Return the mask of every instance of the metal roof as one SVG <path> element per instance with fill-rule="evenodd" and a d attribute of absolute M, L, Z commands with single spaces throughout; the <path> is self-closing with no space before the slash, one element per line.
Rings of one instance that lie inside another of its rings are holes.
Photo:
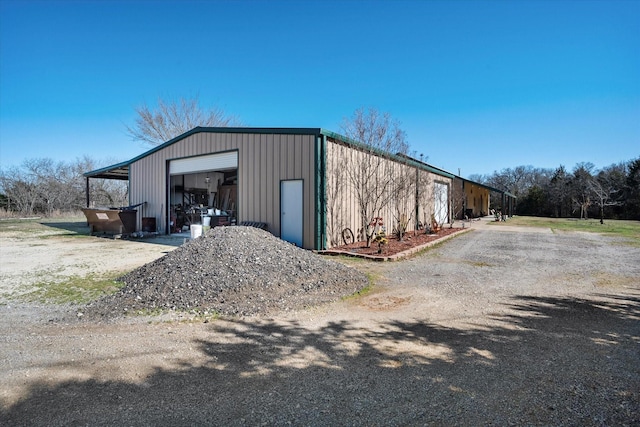
<path fill-rule="evenodd" d="M 167 147 L 191 135 L 203 132 L 208 133 L 246 133 L 269 134 L 288 134 L 326 136 L 358 149 L 372 149 L 364 144 L 334 132 L 319 128 L 262 128 L 240 127 L 196 127 L 135 157 L 130 160 L 85 173 L 84 176 L 88 178 L 98 178 L 128 180 L 129 174 L 129 166 L 135 162 Z M 511 193 L 463 178 L 407 155 L 387 153 L 380 150 L 373 150 L 377 154 L 387 156 L 394 160 L 410 164 L 415 167 L 449 178 L 458 178 L 493 191 L 505 194 L 515 198 Z"/>
<path fill-rule="evenodd" d="M 488 185 L 480 183 L 458 176 L 455 177 L 464 181 L 471 183 L 478 186 L 482 187 L 491 191 L 501 193 L 513 198 L 517 198 L 516 196 L 509 192 L 504 190 L 500 190 L 494 187 L 492 187 Z"/>
<path fill-rule="evenodd" d="M 88 178 L 101 178 L 105 179 L 128 180 L 129 178 L 129 166 L 133 161 L 127 161 L 92 171 L 84 173 L 84 176 Z"/>
<path fill-rule="evenodd" d="M 372 149 L 366 145 L 358 141 L 354 140 L 333 132 L 321 129 L 321 134 L 340 141 L 347 145 L 355 148 L 373 152 L 373 153 L 378 154 L 399 162 L 408 164 L 415 167 L 449 178 L 454 178 L 454 175 L 446 171 L 401 153 L 393 154 L 377 149 Z"/>
<path fill-rule="evenodd" d="M 436 174 L 450 178 L 455 178 L 455 175 L 451 173 L 440 168 L 438 168 L 423 161 L 417 159 L 408 155 L 402 154 L 400 153 L 396 155 L 401 158 L 405 161 L 409 160 L 410 162 L 418 165 L 422 168 Z"/>
<path fill-rule="evenodd" d="M 247 133 L 270 134 L 285 134 L 320 135 L 322 130 L 319 128 L 260 128 L 238 127 L 196 127 L 188 131 L 133 158 L 133 159 L 95 170 L 84 173 L 84 177 L 93 178 L 120 179 L 127 180 L 128 176 L 129 166 L 135 162 L 194 134 L 203 132 L 208 133 Z"/>

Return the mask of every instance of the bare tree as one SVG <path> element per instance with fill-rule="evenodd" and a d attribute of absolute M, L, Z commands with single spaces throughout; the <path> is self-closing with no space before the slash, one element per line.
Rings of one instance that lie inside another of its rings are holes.
<path fill-rule="evenodd" d="M 418 183 L 418 170 L 414 167 L 409 167 L 408 162 L 402 162 L 399 166 L 392 177 L 391 189 L 392 193 L 392 200 L 394 207 L 395 233 L 399 240 L 402 241 L 415 211 L 416 201 L 416 190 Z"/>
<path fill-rule="evenodd" d="M 598 205 L 600 213 L 600 224 L 604 224 L 604 208 L 607 206 L 614 206 L 619 204 L 617 200 L 613 200 L 615 195 L 620 189 L 615 187 L 615 185 L 607 174 L 602 171 L 599 175 L 593 178 L 588 181 L 588 187 L 596 199 L 596 204 Z"/>
<path fill-rule="evenodd" d="M 433 185 L 430 173 L 424 170 L 420 170 L 416 173 L 418 175 L 416 187 L 417 208 L 416 229 L 422 227 L 426 233 L 430 231 L 431 216 L 434 214 L 433 209 L 433 200 L 434 196 L 433 191 Z"/>
<path fill-rule="evenodd" d="M 328 222 L 327 224 L 329 241 L 332 247 L 342 244 L 342 232 L 345 227 L 344 215 L 345 209 L 342 198 L 345 182 L 345 168 L 344 159 L 336 155 L 331 155 L 326 165 L 326 172 L 327 182 L 325 190 L 325 203 Z"/>
<path fill-rule="evenodd" d="M 393 195 L 392 189 L 395 163 L 389 159 L 394 155 L 399 153 L 406 154 L 408 150 L 405 131 L 401 130 L 397 121 L 391 118 L 390 113 L 382 113 L 374 108 L 365 109 L 361 108 L 354 112 L 352 117 L 343 121 L 342 130 L 345 136 L 358 143 L 358 150 L 352 153 L 345 170 L 346 177 L 354 192 L 359 209 L 362 231 L 366 240 L 367 247 L 369 247 L 376 228 L 369 225 L 378 222 L 373 219 L 380 217 L 381 210 L 388 206 Z"/>
<path fill-rule="evenodd" d="M 576 164 L 571 181 L 571 186 L 572 200 L 574 207 L 574 213 L 579 207 L 580 211 L 580 219 L 588 219 L 588 209 L 591 204 L 591 199 L 592 193 L 588 183 L 592 180 L 592 172 L 595 166 L 591 163 L 583 163 Z"/>
<path fill-rule="evenodd" d="M 20 168 L 13 167 L 4 171 L 0 171 L 0 191 L 4 194 L 7 199 L 7 209 L 20 215 L 29 216 L 34 214 L 38 200 L 37 183 L 33 182 L 29 177 L 24 175 Z"/>
<path fill-rule="evenodd" d="M 465 193 L 463 188 L 462 181 L 454 179 L 452 182 L 451 193 L 451 213 L 450 228 L 452 228 L 455 222 L 458 217 L 464 219 L 464 210 L 467 204 L 467 197 Z"/>
<path fill-rule="evenodd" d="M 78 202 L 82 196 L 82 186 L 78 186 L 74 179 L 72 167 L 71 163 L 59 162 L 54 162 L 51 158 L 26 159 L 23 164 L 24 174 L 28 177 L 30 181 L 36 183 L 37 199 L 37 210 L 47 216 L 51 216 L 56 211 L 73 211 L 79 208 Z"/>
<path fill-rule="evenodd" d="M 146 104 L 136 108 L 137 117 L 133 126 L 127 126 L 127 131 L 133 140 L 141 141 L 152 146 L 158 145 L 170 140 L 198 126 L 211 127 L 240 126 L 240 122 L 236 117 L 225 113 L 221 108 L 215 107 L 206 110 L 200 107 L 198 97 L 196 97 L 191 99 L 181 98 L 177 100 L 166 100 L 159 98 L 156 109 L 152 109 Z"/>
<path fill-rule="evenodd" d="M 50 216 L 58 212 L 76 212 L 85 204 L 85 179 L 82 173 L 94 168 L 94 162 L 90 159 L 85 157 L 74 162 L 55 162 L 49 158 L 26 159 L 20 167 L 15 167 L 5 171 L 0 171 L 0 191 L 6 198 L 6 208 L 10 213 L 28 216 L 36 214 Z M 126 201 L 127 186 L 123 181 L 115 182 L 111 180 L 97 180 L 92 187 L 92 199 L 100 198 L 109 202 L 108 206 L 118 205 L 122 206 Z"/>

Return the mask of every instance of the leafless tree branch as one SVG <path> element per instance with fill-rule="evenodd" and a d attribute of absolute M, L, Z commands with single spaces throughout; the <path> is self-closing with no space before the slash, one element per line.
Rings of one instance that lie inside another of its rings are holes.
<path fill-rule="evenodd" d="M 168 101 L 160 98 L 155 110 L 145 104 L 136 108 L 137 116 L 133 125 L 126 127 L 128 135 L 134 140 L 141 141 L 152 146 L 158 145 L 170 140 L 198 126 L 207 127 L 218 127 L 237 126 L 241 125 L 240 121 L 234 116 L 226 114 L 223 110 L 217 107 L 210 108 L 206 110 L 200 107 L 198 97 L 189 99 L 183 98 Z"/>

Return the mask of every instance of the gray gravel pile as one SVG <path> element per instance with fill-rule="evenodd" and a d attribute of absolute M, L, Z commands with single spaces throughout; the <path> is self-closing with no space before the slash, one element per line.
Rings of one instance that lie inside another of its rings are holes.
<path fill-rule="evenodd" d="M 298 309 L 331 301 L 358 291 L 369 285 L 366 276 L 356 270 L 297 247 L 257 228 L 237 226 L 214 228 L 200 238 L 192 240 L 164 256 L 121 277 L 118 281 L 124 282 L 125 286 L 115 294 L 95 302 L 88 308 L 87 313 L 102 316 L 119 315 L 137 311 L 174 310 L 196 310 L 200 312 L 213 312 L 225 315 L 237 315 L 250 316 Z"/>

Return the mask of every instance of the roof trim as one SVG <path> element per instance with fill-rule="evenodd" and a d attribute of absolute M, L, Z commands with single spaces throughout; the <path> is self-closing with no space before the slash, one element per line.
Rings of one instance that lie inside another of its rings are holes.
<path fill-rule="evenodd" d="M 311 135 L 318 136 L 323 131 L 319 128 L 264 128 L 242 127 L 196 127 L 190 130 L 135 157 L 130 160 L 85 173 L 83 176 L 93 178 L 120 179 L 128 179 L 128 169 L 131 164 L 139 160 L 165 148 L 181 140 L 198 133 L 244 133 L 267 134 L 284 134 Z M 127 173 L 127 177 L 121 177 L 125 168 Z"/>
<path fill-rule="evenodd" d="M 272 134 L 325 136 L 339 141 L 354 148 L 371 151 L 371 147 L 367 146 L 363 143 L 325 129 L 317 128 L 247 127 L 196 127 L 129 160 L 99 169 L 84 173 L 86 178 L 98 178 L 128 180 L 129 165 L 192 135 L 199 133 L 237 133 Z M 387 153 L 382 150 L 374 149 L 374 153 L 402 163 L 406 163 L 416 167 L 450 179 L 458 178 L 500 193 L 516 198 L 513 194 L 479 183 L 461 177 L 407 155 Z"/>
<path fill-rule="evenodd" d="M 83 175 L 88 178 L 99 178 L 110 179 L 129 180 L 129 167 L 132 161 L 126 161 L 92 171 L 84 173 Z"/>
<path fill-rule="evenodd" d="M 466 182 L 468 182 L 481 187 L 488 189 L 488 190 L 500 193 L 506 195 L 515 199 L 517 199 L 517 197 L 508 191 L 500 190 L 494 187 L 464 178 L 460 176 L 456 176 L 456 178 L 460 179 Z"/>
<path fill-rule="evenodd" d="M 336 139 L 346 144 L 355 148 L 371 151 L 375 154 L 388 157 L 392 160 L 410 165 L 417 168 L 428 171 L 441 176 L 453 179 L 455 175 L 446 171 L 401 153 L 395 154 L 389 153 L 379 149 L 372 148 L 363 143 L 333 132 L 321 129 L 321 133 L 331 138 Z"/>
<path fill-rule="evenodd" d="M 196 127 L 176 137 L 145 152 L 129 161 L 130 164 L 150 155 L 194 134 L 201 133 L 244 133 L 267 134 L 288 134 L 311 135 L 318 135 L 321 133 L 321 129 L 317 128 L 261 128 L 239 127 Z"/>
<path fill-rule="evenodd" d="M 406 159 L 414 163 L 423 169 L 442 176 L 453 179 L 457 176 L 449 172 L 419 160 L 407 155 L 403 154 L 398 154 L 398 156 Z"/>

